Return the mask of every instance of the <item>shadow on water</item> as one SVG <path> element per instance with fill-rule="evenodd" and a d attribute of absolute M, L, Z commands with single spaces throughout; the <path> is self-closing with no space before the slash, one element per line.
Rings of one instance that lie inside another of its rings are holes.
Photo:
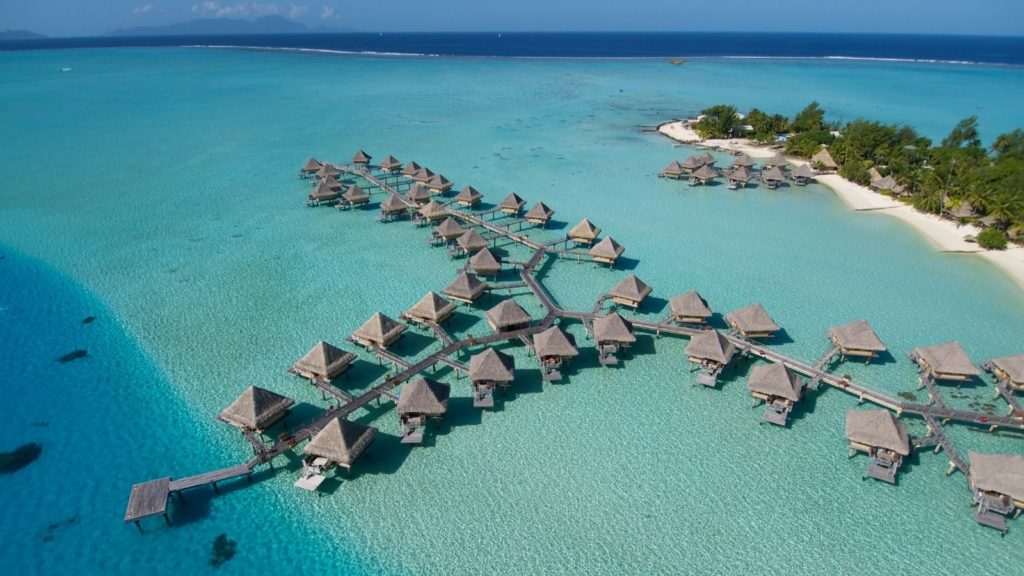
<path fill-rule="evenodd" d="M 550 220 L 542 229 L 550 231 L 557 231 L 565 229 L 569 226 L 568 222 L 557 220 Z"/>
<path fill-rule="evenodd" d="M 510 396 L 526 394 L 535 394 L 543 392 L 543 380 L 541 376 L 541 372 L 539 368 L 522 368 L 518 366 L 515 373 L 515 380 L 511 388 Z"/>
<path fill-rule="evenodd" d="M 658 320 L 662 319 L 668 308 L 669 302 L 667 299 L 651 295 L 644 300 L 638 312 L 642 313 L 658 315 Z"/>
<path fill-rule="evenodd" d="M 482 410 L 473 406 L 473 401 L 472 397 L 459 396 L 450 398 L 448 404 L 448 409 L 440 426 L 431 424 L 427 431 L 440 431 L 446 433 L 452 429 L 464 426 L 472 426 L 482 424 Z M 500 412 L 502 401 L 500 391 L 495 391 L 495 407 L 493 411 Z"/>
<path fill-rule="evenodd" d="M 640 264 L 640 260 L 623 256 L 618 258 L 614 265 L 614 270 L 623 271 L 632 271 L 636 269 Z"/>
<path fill-rule="evenodd" d="M 391 346 L 391 351 L 406 359 L 418 356 L 432 346 L 435 346 L 439 341 L 432 336 L 429 336 L 415 332 L 411 330 L 407 330 L 400 339 Z"/>

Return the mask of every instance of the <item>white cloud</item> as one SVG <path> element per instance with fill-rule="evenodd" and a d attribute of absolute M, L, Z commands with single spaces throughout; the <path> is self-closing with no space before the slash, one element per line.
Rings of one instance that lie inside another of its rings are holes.
<path fill-rule="evenodd" d="M 287 16 L 294 19 L 302 16 L 307 13 L 309 7 L 304 5 L 288 4 L 265 3 L 252 1 L 248 2 L 223 3 L 213 0 L 207 0 L 199 4 L 192 5 L 191 9 L 192 13 L 200 14 L 205 17 L 222 18 L 247 18 L 274 15 Z"/>
<path fill-rule="evenodd" d="M 336 13 L 334 8 L 326 5 L 322 7 L 321 15 L 321 19 L 328 20 L 338 19 L 340 17 Z"/>
<path fill-rule="evenodd" d="M 154 11 L 156 7 L 152 4 L 146 4 L 144 5 L 137 6 L 133 8 L 133 14 L 145 14 Z"/>

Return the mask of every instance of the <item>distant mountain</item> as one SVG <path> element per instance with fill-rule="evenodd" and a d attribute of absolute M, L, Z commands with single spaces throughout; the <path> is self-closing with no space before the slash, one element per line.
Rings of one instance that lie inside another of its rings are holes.
<path fill-rule="evenodd" d="M 310 28 L 300 23 L 289 20 L 281 16 L 271 15 L 249 20 L 245 19 L 215 18 L 199 19 L 159 26 L 134 27 L 114 30 L 107 33 L 103 36 L 133 37 L 144 36 L 173 36 L 206 35 L 263 34 L 298 34 L 314 32 Z"/>
<path fill-rule="evenodd" d="M 47 36 L 26 30 L 4 30 L 0 32 L 0 41 L 9 40 L 26 40 L 47 38 L 45 37 Z"/>

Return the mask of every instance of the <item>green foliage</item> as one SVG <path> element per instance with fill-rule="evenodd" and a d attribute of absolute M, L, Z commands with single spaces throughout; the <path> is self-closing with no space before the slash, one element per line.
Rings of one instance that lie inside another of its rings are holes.
<path fill-rule="evenodd" d="M 790 130 L 797 133 L 819 131 L 825 129 L 825 124 L 824 119 L 825 111 L 816 101 L 811 103 L 795 116 L 790 126 Z"/>
<path fill-rule="evenodd" d="M 786 144 L 785 150 L 786 154 L 808 158 L 816 152 L 817 152 L 821 145 L 831 145 L 835 139 L 829 130 L 816 130 L 815 131 L 799 133 L 789 138 Z"/>
<path fill-rule="evenodd" d="M 1005 250 L 1007 246 L 1007 235 L 1001 230 L 994 227 L 989 227 L 979 233 L 976 239 L 979 246 L 989 250 Z"/>
<path fill-rule="evenodd" d="M 977 116 L 970 116 L 958 122 L 947 137 L 941 143 L 941 148 L 969 148 L 980 147 L 981 143 L 977 127 Z"/>
<path fill-rule="evenodd" d="M 1009 133 L 1003 134 L 997 137 L 992 145 L 993 152 L 1001 159 L 1011 159 L 1024 160 L 1024 130 L 1018 128 Z"/>
<path fill-rule="evenodd" d="M 695 129 L 702 138 L 728 138 L 732 136 L 734 130 L 739 124 L 737 116 L 737 107 L 728 105 L 718 105 L 705 109 L 700 113 L 705 116 L 701 121 L 696 124 Z"/>

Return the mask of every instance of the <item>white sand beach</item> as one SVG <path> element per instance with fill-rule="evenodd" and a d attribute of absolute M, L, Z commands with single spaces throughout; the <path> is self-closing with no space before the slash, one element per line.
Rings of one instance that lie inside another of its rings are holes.
<path fill-rule="evenodd" d="M 816 181 L 833 190 L 851 210 L 877 212 L 895 217 L 912 226 L 940 251 L 977 254 L 1003 270 L 1024 290 L 1024 248 L 1013 244 L 1005 251 L 984 250 L 975 243 L 967 242 L 963 237 L 977 235 L 980 230 L 972 225 L 961 225 L 937 216 L 920 212 L 910 206 L 845 179 L 836 174 L 816 175 Z M 770 158 L 777 152 L 744 138 L 726 139 L 701 139 L 696 132 L 685 126 L 681 120 L 660 125 L 658 129 L 662 134 L 678 142 L 692 146 L 743 152 L 754 158 Z M 806 160 L 795 158 L 786 158 L 793 165 L 806 164 Z"/>

